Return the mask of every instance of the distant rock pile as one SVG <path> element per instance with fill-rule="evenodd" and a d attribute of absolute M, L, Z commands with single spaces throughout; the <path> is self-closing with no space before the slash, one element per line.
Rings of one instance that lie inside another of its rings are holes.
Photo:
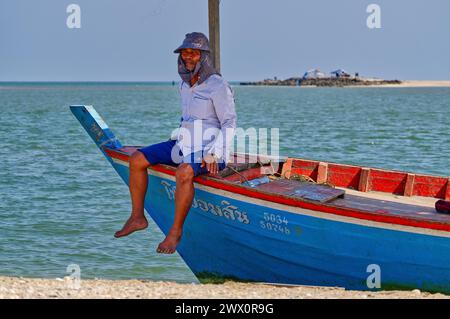
<path fill-rule="evenodd" d="M 337 77 L 315 78 L 310 78 L 306 79 L 297 77 L 294 77 L 284 80 L 267 79 L 263 81 L 251 82 L 241 82 L 240 85 L 254 85 L 277 86 L 298 86 L 321 87 L 334 87 L 357 86 L 385 85 L 399 84 L 403 83 L 399 80 L 368 79 L 353 77 Z"/>

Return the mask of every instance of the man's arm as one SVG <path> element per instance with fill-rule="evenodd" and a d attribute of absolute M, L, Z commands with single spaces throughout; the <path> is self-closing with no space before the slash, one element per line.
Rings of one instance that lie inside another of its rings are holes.
<path fill-rule="evenodd" d="M 226 83 L 223 84 L 212 95 L 212 99 L 215 110 L 221 126 L 220 135 L 216 137 L 212 148 L 208 152 L 209 154 L 213 154 L 219 159 L 226 161 L 231 150 L 231 145 L 235 134 L 237 118 L 235 110 L 235 103 L 232 88 Z"/>
<path fill-rule="evenodd" d="M 180 129 L 182 125 L 183 120 L 183 116 L 181 116 L 180 119 L 180 123 L 178 128 L 173 130 L 170 137 L 170 140 L 177 140 L 178 138 Z M 180 96 L 181 96 L 183 85 L 184 82 L 182 80 L 178 85 L 178 92 Z M 183 113 L 183 110 L 182 111 Z"/>

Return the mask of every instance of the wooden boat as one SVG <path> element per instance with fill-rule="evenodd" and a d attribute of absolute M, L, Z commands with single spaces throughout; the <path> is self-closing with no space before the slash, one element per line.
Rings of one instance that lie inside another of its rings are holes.
<path fill-rule="evenodd" d="M 358 290 L 381 289 L 418 289 L 435 292 L 450 293 L 450 216 L 436 212 L 434 205 L 438 199 L 450 199 L 450 178 L 292 158 L 277 158 L 243 154 L 234 154 L 232 163 L 218 175 L 203 175 L 195 178 L 195 199 L 185 224 L 183 238 L 178 248 L 179 254 L 201 282 L 226 279 L 300 285 L 336 286 Z M 94 109 L 90 106 L 70 106 L 73 113 L 123 180 L 128 184 L 130 155 L 138 148 L 134 146 L 123 146 Z M 156 165 L 148 168 L 149 184 L 145 202 L 145 209 L 162 231 L 167 234 L 174 217 L 175 166 Z M 377 286 L 375 274 L 381 280 Z"/>

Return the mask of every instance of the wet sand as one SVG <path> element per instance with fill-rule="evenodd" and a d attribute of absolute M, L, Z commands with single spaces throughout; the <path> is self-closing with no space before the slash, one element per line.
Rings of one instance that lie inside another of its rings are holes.
<path fill-rule="evenodd" d="M 417 290 L 409 291 L 384 291 L 380 292 L 360 291 L 351 291 L 340 288 L 304 286 L 287 286 L 246 283 L 227 282 L 223 284 L 183 284 L 171 282 L 164 282 L 133 280 L 82 280 L 77 283 L 68 277 L 63 279 L 37 279 L 10 277 L 0 277 L 0 299 L 19 299 L 26 298 L 33 299 L 50 298 L 79 299 L 92 298 L 96 299 L 111 298 L 125 299 L 129 298 L 162 299 L 247 299 L 365 299 L 439 299 L 443 298 L 450 299 L 450 295 L 434 294 Z"/>

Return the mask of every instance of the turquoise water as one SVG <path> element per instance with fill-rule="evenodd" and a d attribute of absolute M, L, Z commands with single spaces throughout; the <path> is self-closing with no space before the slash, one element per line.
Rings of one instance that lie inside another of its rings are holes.
<path fill-rule="evenodd" d="M 179 99 L 176 87 L 162 83 L 0 83 L 0 155 L 2 164 L 0 174 L 0 275 L 53 278 L 67 276 L 66 268 L 70 264 L 79 264 L 82 278 L 129 279 L 133 278 L 187 282 L 197 281 L 178 255 L 168 256 L 155 254 L 155 248 L 164 237 L 153 222 L 146 231 L 122 239 L 114 239 L 113 235 L 128 217 L 130 206 L 128 189 L 104 158 L 71 113 L 68 106 L 72 104 L 91 104 L 98 110 L 123 144 L 146 145 L 168 139 L 172 129 L 178 126 L 180 114 Z M 450 176 L 450 88 L 309 88 L 287 87 L 244 87 L 234 86 L 239 127 L 276 127 L 280 128 L 280 153 L 284 155 Z"/>

